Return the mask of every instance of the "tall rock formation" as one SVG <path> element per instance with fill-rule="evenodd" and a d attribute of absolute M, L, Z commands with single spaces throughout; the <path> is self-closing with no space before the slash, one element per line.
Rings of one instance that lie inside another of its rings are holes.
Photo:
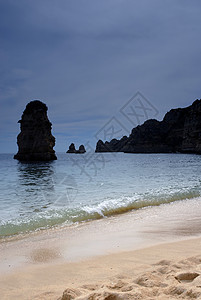
<path fill-rule="evenodd" d="M 138 126 L 133 129 L 129 137 L 124 137 L 120 140 L 114 139 L 109 142 L 98 141 L 96 147 L 96 152 L 114 152 L 137 153 L 173 153 L 177 152 L 186 153 L 194 153 L 201 154 L 201 100 L 196 100 L 191 106 L 184 108 L 172 109 L 165 115 L 163 120 L 159 121 L 152 119 L 148 120 L 143 124 Z"/>
<path fill-rule="evenodd" d="M 52 125 L 49 120 L 47 114 L 48 107 L 42 102 L 37 100 L 28 103 L 22 115 L 21 120 L 17 122 L 20 123 L 20 127 L 21 131 L 17 138 L 18 149 L 18 153 L 14 157 L 14 159 L 18 159 L 20 161 L 45 161 L 56 160 L 57 158 L 53 149 L 55 145 L 55 139 L 51 132 Z"/>

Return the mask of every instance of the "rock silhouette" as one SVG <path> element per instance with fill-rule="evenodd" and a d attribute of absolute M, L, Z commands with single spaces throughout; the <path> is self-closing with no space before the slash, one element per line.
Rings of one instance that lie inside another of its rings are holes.
<path fill-rule="evenodd" d="M 47 161 L 56 160 L 57 158 L 53 149 L 55 145 L 55 139 L 51 132 L 52 125 L 49 120 L 47 114 L 48 107 L 42 102 L 38 100 L 35 100 L 28 103 L 22 115 L 21 120 L 17 122 L 20 123 L 20 127 L 21 131 L 17 138 L 18 149 L 18 153 L 14 157 L 14 159 L 18 159 L 20 161 Z"/>
<path fill-rule="evenodd" d="M 75 153 L 76 151 L 74 143 L 70 143 L 72 144 L 69 146 L 69 150 L 65 153 Z"/>
<path fill-rule="evenodd" d="M 195 100 L 193 104 L 185 108 L 173 109 L 166 113 L 162 121 L 158 121 L 154 119 L 147 120 L 143 124 L 133 128 L 131 133 L 128 138 L 125 136 L 119 140 L 113 139 L 109 142 L 98 141 L 96 147 L 96 152 L 114 152 L 137 153 L 174 153 L 178 152 L 185 153 L 192 153 L 201 154 L 201 100 Z"/>
<path fill-rule="evenodd" d="M 71 153 L 82 154 L 86 152 L 84 145 L 80 145 L 79 148 L 79 150 L 76 150 L 74 143 L 70 143 L 72 144 L 69 146 L 69 150 L 65 153 Z"/>
<path fill-rule="evenodd" d="M 79 148 L 78 153 L 85 153 L 86 151 L 84 145 L 80 145 Z"/>

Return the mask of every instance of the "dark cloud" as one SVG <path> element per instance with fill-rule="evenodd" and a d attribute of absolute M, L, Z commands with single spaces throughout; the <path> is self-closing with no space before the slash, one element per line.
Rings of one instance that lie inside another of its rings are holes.
<path fill-rule="evenodd" d="M 201 73 L 200 69 L 201 51 L 201 25 L 200 21 L 201 5 L 200 1 L 172 0 L 105 0 L 101 1 L 83 0 L 62 0 L 56 1 L 50 0 L 36 1 L 18 0 L 0 0 L 0 59 L 1 63 L 0 78 L 0 110 L 1 152 L 16 152 L 16 136 L 19 131 L 17 123 L 28 101 L 39 98 L 49 106 L 49 115 L 57 141 L 56 150 L 65 151 L 70 142 L 82 143 L 93 138 L 94 134 L 113 116 L 117 116 L 121 107 L 139 90 L 156 106 L 159 112 L 158 119 L 162 117 L 169 108 L 189 105 L 195 98 L 201 98 Z"/>

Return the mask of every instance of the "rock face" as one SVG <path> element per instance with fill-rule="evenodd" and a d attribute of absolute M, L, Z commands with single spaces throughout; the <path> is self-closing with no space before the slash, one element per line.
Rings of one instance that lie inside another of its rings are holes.
<path fill-rule="evenodd" d="M 79 148 L 78 153 L 85 153 L 86 151 L 84 145 L 80 145 Z"/>
<path fill-rule="evenodd" d="M 162 121 L 158 121 L 153 119 L 148 120 L 143 124 L 138 126 L 133 129 L 129 137 L 124 137 L 119 140 L 114 139 L 109 142 L 98 141 L 96 147 L 96 152 L 114 152 L 137 153 L 173 153 L 177 152 L 186 153 L 192 153 L 201 154 L 201 100 L 196 100 L 191 106 L 184 108 L 172 109 L 167 113 Z"/>
<path fill-rule="evenodd" d="M 18 159 L 20 161 L 45 161 L 56 160 L 57 158 L 53 149 L 55 145 L 55 138 L 51 133 L 51 129 L 52 125 L 49 120 L 47 116 L 47 112 L 48 108 L 44 103 L 38 100 L 28 103 L 22 115 L 21 120 L 17 122 L 20 123 L 20 127 L 21 131 L 17 138 L 18 149 L 18 153 L 14 157 L 14 159 Z"/>
<path fill-rule="evenodd" d="M 70 143 L 72 144 L 69 146 L 69 150 L 65 153 L 75 153 L 76 151 L 74 143 Z"/>
<path fill-rule="evenodd" d="M 71 153 L 82 154 L 86 152 L 84 145 L 80 145 L 79 148 L 79 150 L 76 150 L 74 143 L 70 143 L 72 144 L 69 146 L 69 150 L 65 153 Z"/>
<path fill-rule="evenodd" d="M 110 142 L 106 141 L 105 143 L 101 140 L 98 141 L 96 147 L 96 151 L 94 152 L 122 152 L 122 149 L 124 145 L 125 145 L 128 140 L 128 137 L 124 136 L 121 140 L 113 139 Z"/>

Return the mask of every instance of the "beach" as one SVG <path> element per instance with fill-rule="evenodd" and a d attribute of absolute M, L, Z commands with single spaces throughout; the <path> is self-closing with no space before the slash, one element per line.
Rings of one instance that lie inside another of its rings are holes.
<path fill-rule="evenodd" d="M 187 200 L 143 209 L 125 214 L 81 224 L 37 232 L 19 237 L 2 240 L 0 244 L 1 259 L 0 268 L 0 281 L 1 299 L 88 299 L 189 299 L 194 298 L 201 299 L 201 280 L 199 275 L 201 271 L 201 260 L 200 215 L 201 209 L 196 200 Z"/>
<path fill-rule="evenodd" d="M 65 0 L 25 1 L 0 0 L 0 59 L 1 63 L 0 102 L 0 300 L 147 300 L 201 299 L 201 93 L 200 44 L 201 26 L 200 19 L 201 1 L 162 1 L 158 0 L 114 1 L 81 1 Z"/>

